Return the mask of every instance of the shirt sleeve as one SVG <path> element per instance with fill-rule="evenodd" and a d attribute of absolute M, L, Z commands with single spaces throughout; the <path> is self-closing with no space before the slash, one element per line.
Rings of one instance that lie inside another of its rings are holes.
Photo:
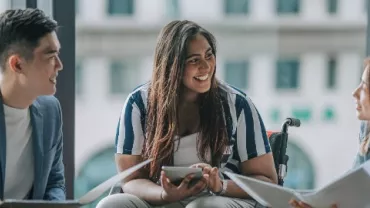
<path fill-rule="evenodd" d="M 144 124 L 143 122 L 145 118 L 144 113 L 142 108 L 140 108 L 135 100 L 134 96 L 130 96 L 126 101 L 124 106 L 122 109 L 118 123 L 116 134 L 115 142 L 116 146 L 116 153 L 132 155 L 141 155 L 144 143 Z"/>
<path fill-rule="evenodd" d="M 237 95 L 236 98 L 236 109 L 239 109 L 237 113 L 238 118 L 237 123 L 236 134 L 237 152 L 241 162 L 263 155 L 267 153 L 271 152 L 271 150 L 266 131 L 263 121 L 258 111 L 249 97 Z"/>

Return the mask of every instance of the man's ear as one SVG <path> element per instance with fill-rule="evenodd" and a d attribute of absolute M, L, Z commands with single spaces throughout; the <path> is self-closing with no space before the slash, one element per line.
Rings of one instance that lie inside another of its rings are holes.
<path fill-rule="evenodd" d="M 22 59 L 19 55 L 15 54 L 12 54 L 14 55 L 9 56 L 8 61 L 9 68 L 10 70 L 18 73 L 22 73 L 22 64 L 21 64 L 23 60 Z"/>

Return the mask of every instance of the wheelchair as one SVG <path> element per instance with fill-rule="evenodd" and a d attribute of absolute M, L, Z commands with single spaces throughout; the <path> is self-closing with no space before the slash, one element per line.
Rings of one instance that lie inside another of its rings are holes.
<path fill-rule="evenodd" d="M 287 118 L 283 123 L 281 131 L 267 131 L 267 135 L 269 139 L 272 153 L 273 155 L 275 167 L 278 177 L 278 185 L 283 186 L 284 182 L 284 178 L 286 177 L 287 173 L 287 165 L 289 158 L 288 154 L 286 156 L 286 151 L 288 139 L 288 128 L 289 126 L 294 127 L 300 127 L 300 120 L 295 118 Z M 118 183 L 111 187 L 111 188 L 109 192 L 109 195 L 120 193 L 122 193 L 121 183 Z M 228 159 L 227 155 L 224 155 L 224 158 Z"/>

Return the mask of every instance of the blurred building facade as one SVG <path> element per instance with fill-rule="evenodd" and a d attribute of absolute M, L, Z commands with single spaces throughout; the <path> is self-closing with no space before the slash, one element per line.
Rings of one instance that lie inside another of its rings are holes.
<path fill-rule="evenodd" d="M 116 172 L 114 162 L 114 138 L 120 111 L 129 92 L 139 84 L 149 80 L 151 76 L 153 54 L 159 30 L 170 21 L 176 19 L 187 19 L 197 22 L 215 35 L 218 42 L 217 67 L 217 77 L 244 90 L 253 100 L 260 112 L 268 129 L 279 130 L 284 119 L 292 116 L 302 120 L 301 128 L 290 128 L 288 153 L 291 158 L 288 165 L 288 173 L 287 186 L 294 188 L 311 188 L 320 186 L 340 175 L 350 168 L 358 147 L 357 138 L 360 123 L 356 120 L 354 104 L 351 93 L 358 83 L 362 72 L 362 62 L 365 56 L 366 18 L 366 0 L 173 0 L 76 0 L 76 52 L 77 56 L 76 71 L 76 196 L 81 195 Z M 0 8 L 9 8 L 5 1 L 0 1 Z"/>
<path fill-rule="evenodd" d="M 106 160 L 98 160 L 108 168 L 114 169 L 112 150 L 117 121 L 126 96 L 137 85 L 150 79 L 151 74 L 153 53 L 159 31 L 165 24 L 174 19 L 187 19 L 199 23 L 215 35 L 218 41 L 217 68 L 218 77 L 242 89 L 253 99 L 263 118 L 268 129 L 278 130 L 286 117 L 293 116 L 301 119 L 302 127 L 290 129 L 290 142 L 288 150 L 290 157 L 287 185 L 296 188 L 311 188 L 322 185 L 343 173 L 350 168 L 357 149 L 359 123 L 356 119 L 354 104 L 351 93 L 358 83 L 362 72 L 362 62 L 365 52 L 366 4 L 364 0 L 204 0 L 78 0 L 77 5 L 77 51 L 78 61 L 76 69 L 77 76 L 76 133 L 76 168 L 78 177 L 89 177 L 84 168 L 90 164 L 97 155 L 109 152 Z"/>

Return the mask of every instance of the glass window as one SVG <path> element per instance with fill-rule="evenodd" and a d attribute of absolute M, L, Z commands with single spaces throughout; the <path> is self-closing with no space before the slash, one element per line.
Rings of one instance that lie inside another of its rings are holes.
<path fill-rule="evenodd" d="M 298 78 L 299 80 L 299 71 L 300 65 L 298 60 L 278 60 L 276 67 L 277 67 L 276 72 L 276 88 L 279 89 L 292 89 L 298 88 L 299 83 Z"/>
<path fill-rule="evenodd" d="M 167 16 L 170 18 L 176 18 L 180 16 L 180 9 L 179 0 L 166 0 L 166 8 Z"/>
<path fill-rule="evenodd" d="M 302 150 L 299 146 L 292 142 L 288 141 L 287 149 L 287 153 L 285 153 L 289 156 L 288 165 L 288 173 L 285 179 L 284 186 L 289 188 L 296 189 L 313 189 L 315 186 L 315 171 L 309 155 Z"/>
<path fill-rule="evenodd" d="M 249 10 L 249 0 L 224 0 L 224 13 L 228 15 L 244 15 L 248 14 Z"/>
<path fill-rule="evenodd" d="M 126 63 L 122 61 L 112 61 L 110 68 L 110 92 L 113 94 L 122 94 L 131 92 L 136 86 L 138 84 L 137 81 L 138 80 L 137 75 L 137 69 L 131 64 Z"/>
<path fill-rule="evenodd" d="M 336 87 L 337 69 L 337 63 L 335 59 L 331 58 L 330 60 L 329 58 L 327 69 L 327 87 L 328 89 L 332 89 Z"/>
<path fill-rule="evenodd" d="M 77 16 L 80 12 L 80 0 L 75 0 L 75 12 Z"/>
<path fill-rule="evenodd" d="M 133 15 L 134 11 L 134 0 L 108 0 L 108 5 L 107 10 L 108 8 L 108 14 L 113 15 Z"/>
<path fill-rule="evenodd" d="M 273 108 L 272 110 L 271 108 L 270 115 L 271 121 L 275 123 L 284 122 L 281 119 L 281 113 L 279 109 L 277 108 Z"/>
<path fill-rule="evenodd" d="M 335 14 L 337 13 L 338 5 L 338 1 L 336 0 L 327 0 L 327 12 L 330 14 Z"/>
<path fill-rule="evenodd" d="M 335 119 L 335 111 L 333 107 L 327 107 L 323 110 L 323 114 L 322 117 L 324 121 L 331 121 Z"/>
<path fill-rule="evenodd" d="M 247 61 L 227 61 L 225 64 L 224 72 L 225 74 L 225 81 L 230 84 L 241 89 L 246 89 L 248 84 L 247 82 L 248 74 L 248 65 Z"/>
<path fill-rule="evenodd" d="M 101 151 L 95 155 L 91 158 L 87 160 L 87 163 L 83 165 L 76 178 L 75 183 L 75 187 L 74 189 L 76 198 L 82 197 L 82 196 L 95 187 L 109 178 L 117 174 L 115 163 L 113 157 L 114 157 L 115 149 L 116 148 L 112 147 Z M 85 205 L 84 208 L 95 208 L 98 202 L 107 195 L 109 191 L 101 196 L 94 202 L 88 205 Z"/>
<path fill-rule="evenodd" d="M 26 0 L 12 0 L 10 1 L 11 9 L 22 9 L 26 8 Z"/>
<path fill-rule="evenodd" d="M 300 0 L 278 0 L 276 1 L 276 5 L 277 13 L 280 14 L 296 14 L 300 12 Z"/>
<path fill-rule="evenodd" d="M 75 74 L 75 78 L 76 80 L 75 85 L 76 95 L 80 95 L 83 91 L 83 65 L 82 60 L 78 60 L 76 61 Z"/>
<path fill-rule="evenodd" d="M 292 111 L 292 115 L 293 117 L 301 120 L 302 121 L 307 121 L 311 120 L 312 114 L 312 112 L 310 108 L 294 108 Z"/>

